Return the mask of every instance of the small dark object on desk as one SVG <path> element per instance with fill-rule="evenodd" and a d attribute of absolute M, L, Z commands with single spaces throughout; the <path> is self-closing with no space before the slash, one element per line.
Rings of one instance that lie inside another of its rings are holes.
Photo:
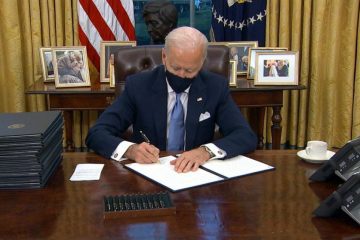
<path fill-rule="evenodd" d="M 132 217 L 141 217 L 160 216 L 171 215 L 176 214 L 176 209 L 173 205 L 168 192 L 161 192 L 157 193 L 129 194 L 118 196 L 104 196 L 104 205 L 105 209 L 104 214 L 104 219 L 111 219 L 125 217 L 127 218 Z"/>

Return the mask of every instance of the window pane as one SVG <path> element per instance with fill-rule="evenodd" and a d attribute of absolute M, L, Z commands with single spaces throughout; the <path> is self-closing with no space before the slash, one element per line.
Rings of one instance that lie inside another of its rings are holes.
<path fill-rule="evenodd" d="M 211 15 L 212 17 L 211 10 L 211 0 L 194 0 L 195 10 L 194 23 L 194 27 L 196 28 L 204 34 L 205 34 L 209 40 L 209 33 L 211 25 Z"/>

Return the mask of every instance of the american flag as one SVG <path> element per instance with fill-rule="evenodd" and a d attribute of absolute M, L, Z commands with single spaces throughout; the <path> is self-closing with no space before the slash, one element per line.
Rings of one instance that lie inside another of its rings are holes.
<path fill-rule="evenodd" d="M 260 46 L 264 46 L 265 42 L 266 14 L 266 0 L 216 0 L 212 0 L 212 29 L 216 41 L 258 41 Z"/>
<path fill-rule="evenodd" d="M 101 41 L 130 41 L 135 40 L 135 32 L 134 9 L 132 0 L 78 0 L 78 15 L 79 23 L 78 27 L 79 31 L 79 39 L 81 44 L 87 47 L 87 51 L 89 59 L 98 70 L 100 69 L 100 45 Z"/>

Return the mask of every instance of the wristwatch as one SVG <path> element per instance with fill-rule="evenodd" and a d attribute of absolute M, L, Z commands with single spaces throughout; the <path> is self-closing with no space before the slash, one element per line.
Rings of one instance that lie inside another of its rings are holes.
<path fill-rule="evenodd" d="M 205 151 L 209 153 L 210 157 L 211 158 L 215 157 L 215 154 L 206 146 L 202 146 L 205 150 Z"/>

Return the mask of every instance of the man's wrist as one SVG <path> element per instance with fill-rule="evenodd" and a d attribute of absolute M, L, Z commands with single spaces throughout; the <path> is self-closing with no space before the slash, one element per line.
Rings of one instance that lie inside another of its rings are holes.
<path fill-rule="evenodd" d="M 119 144 L 114 151 L 111 156 L 111 159 L 118 161 L 124 160 L 125 157 L 126 159 L 125 153 L 131 145 L 134 145 L 134 143 L 130 142 L 123 140 L 125 141 L 120 142 Z"/>
<path fill-rule="evenodd" d="M 202 148 L 208 153 L 209 157 L 210 160 L 211 158 L 215 157 L 215 155 L 207 146 L 204 145 L 200 147 Z"/>
<path fill-rule="evenodd" d="M 132 159 L 133 155 L 132 157 L 133 154 L 132 153 L 133 149 L 136 144 L 131 144 L 133 145 L 130 145 L 126 151 L 125 150 L 124 156 L 129 159 Z"/>

